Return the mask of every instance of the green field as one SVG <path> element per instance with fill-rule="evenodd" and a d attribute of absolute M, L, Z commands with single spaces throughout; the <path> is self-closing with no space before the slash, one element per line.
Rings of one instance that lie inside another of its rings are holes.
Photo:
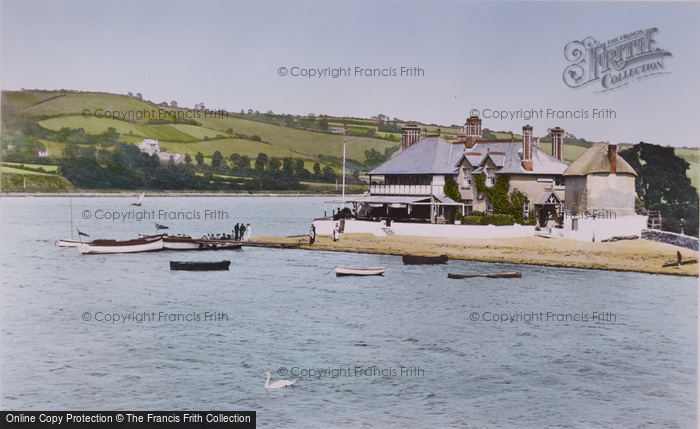
<path fill-rule="evenodd" d="M 4 162 L 2 167 L 20 168 L 20 170 L 22 165 L 27 168 L 38 169 L 42 169 L 48 172 L 52 172 L 54 173 L 58 171 L 58 166 L 53 165 L 31 164 L 21 164 L 8 162 Z M 40 172 L 36 174 L 43 174 Z M 26 172 L 30 173 L 29 171 Z"/>
<path fill-rule="evenodd" d="M 339 162 L 343 154 L 343 141 L 346 140 L 347 158 L 361 163 L 365 161 L 365 150 L 373 149 L 383 154 L 385 149 L 398 146 L 398 141 L 311 131 L 252 120 L 232 115 L 228 117 L 207 117 L 191 110 L 157 106 L 134 98 L 114 94 L 49 91 L 3 91 L 2 96 L 3 118 L 9 122 L 2 133 L 11 132 L 13 124 L 35 120 L 44 128 L 57 131 L 65 127 L 73 129 L 81 128 L 91 135 L 104 133 L 111 126 L 119 133 L 123 142 L 137 144 L 146 138 L 157 139 L 165 150 L 189 155 L 193 158 L 199 151 L 208 159 L 218 150 L 226 159 L 233 153 L 245 155 L 254 160 L 260 152 L 272 157 L 283 158 L 289 157 L 304 159 L 306 169 L 311 171 L 316 161 L 322 166 L 329 165 L 340 174 Z M 364 134 L 371 129 L 380 137 L 400 139 L 400 134 L 377 131 L 379 124 L 376 120 L 356 118 L 328 118 L 329 127 L 336 128 L 345 126 L 352 132 Z M 691 163 L 688 175 L 697 190 L 700 186 L 700 149 L 676 149 L 676 154 Z M 442 136 L 449 140 L 454 139 L 460 130 L 447 127 L 417 124 L 429 134 L 435 134 L 439 128 Z M 169 116 L 163 112 L 178 112 L 180 117 L 195 119 L 200 125 L 177 123 L 149 123 L 149 119 L 168 120 Z M 45 139 L 40 139 L 51 157 L 60 157 L 67 144 Z M 570 164 L 584 152 L 587 148 L 564 144 L 564 160 Z M 41 174 L 5 164 L 2 171 L 7 174 L 28 176 Z M 498 139 L 522 138 L 519 134 L 494 132 Z M 551 143 L 541 143 L 541 150 L 551 153 Z M 252 141 L 252 136 L 258 136 L 263 141 Z M 51 167 L 41 166 L 48 171 Z"/>
<path fill-rule="evenodd" d="M 36 172 L 18 168 L 16 168 L 8 166 L 7 167 L 5 163 L 3 163 L 2 168 L 2 173 L 5 174 L 31 175 L 45 175 L 54 176 L 55 174 Z"/>

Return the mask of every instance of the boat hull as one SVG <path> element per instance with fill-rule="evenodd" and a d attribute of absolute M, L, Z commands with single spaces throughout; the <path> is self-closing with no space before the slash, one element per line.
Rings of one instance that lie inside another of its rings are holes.
<path fill-rule="evenodd" d="M 233 249 L 239 249 L 243 246 L 241 243 L 231 240 L 194 239 L 188 238 L 167 237 L 163 239 L 163 248 L 169 250 L 210 250 Z"/>
<path fill-rule="evenodd" d="M 123 241 L 109 240 L 96 240 L 90 243 L 84 243 L 77 246 L 79 250 L 82 254 L 111 254 L 132 253 L 136 253 L 154 251 L 159 251 L 163 249 L 163 242 L 162 238 L 152 240 L 144 239 L 139 239 Z"/>
<path fill-rule="evenodd" d="M 448 258 L 446 255 L 434 256 L 404 255 L 402 255 L 402 260 L 405 265 L 433 264 L 447 264 Z"/>
<path fill-rule="evenodd" d="M 484 273 L 486 274 L 478 273 L 449 273 L 447 278 L 456 279 L 473 278 L 477 277 L 488 278 L 522 278 L 522 272 L 504 272 L 502 273 Z"/>
<path fill-rule="evenodd" d="M 385 267 L 340 267 L 335 267 L 336 276 L 374 276 L 383 275 L 385 271 Z"/>
<path fill-rule="evenodd" d="M 163 240 L 163 249 L 168 250 L 210 250 L 233 249 L 240 249 L 242 246 L 242 242 L 228 239 L 216 239 L 194 238 L 183 236 L 170 236 L 166 234 L 150 235 L 139 234 L 139 238 L 151 239 L 161 237 Z"/>
<path fill-rule="evenodd" d="M 81 244 L 89 244 L 92 242 L 88 241 L 84 241 L 65 239 L 59 239 L 57 243 L 58 247 L 77 247 Z"/>
<path fill-rule="evenodd" d="M 231 261 L 225 260 L 224 261 L 206 262 L 196 262 L 174 261 L 170 261 L 170 270 L 197 271 L 229 270 L 229 268 Z"/>

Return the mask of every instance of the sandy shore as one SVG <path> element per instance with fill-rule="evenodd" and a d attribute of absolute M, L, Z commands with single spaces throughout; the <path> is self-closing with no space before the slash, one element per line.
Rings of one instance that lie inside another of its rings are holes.
<path fill-rule="evenodd" d="M 432 256 L 444 254 L 453 259 L 493 262 L 521 263 L 554 266 L 691 276 L 698 276 L 699 264 L 692 264 L 663 268 L 663 264 L 677 261 L 676 251 L 680 251 L 684 260 L 699 259 L 698 252 L 666 244 L 644 240 L 630 240 L 607 243 L 582 242 L 558 237 L 552 238 L 535 237 L 500 239 L 460 239 L 395 236 L 391 237 L 378 237 L 368 234 L 342 234 L 339 242 L 333 242 L 330 236 L 319 236 L 314 245 L 310 246 L 308 236 L 292 237 L 254 237 L 254 242 L 263 245 L 296 245 L 305 249 L 402 255 L 409 254 Z"/>

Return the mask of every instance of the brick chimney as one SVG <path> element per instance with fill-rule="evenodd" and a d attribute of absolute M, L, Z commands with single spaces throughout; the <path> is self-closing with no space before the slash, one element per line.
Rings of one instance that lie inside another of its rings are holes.
<path fill-rule="evenodd" d="M 472 116 L 467 119 L 465 124 L 462 128 L 458 141 L 464 142 L 466 149 L 473 147 L 476 142 L 482 138 L 482 123 L 481 119 L 477 116 Z"/>
<path fill-rule="evenodd" d="M 617 153 L 617 146 L 615 145 L 608 145 L 608 158 L 610 166 L 610 172 L 611 176 L 616 174 L 616 169 L 617 161 L 616 163 Z"/>
<path fill-rule="evenodd" d="M 559 161 L 563 161 L 563 139 L 564 131 L 561 127 L 556 127 L 551 130 L 552 140 L 552 156 L 559 160 Z"/>
<path fill-rule="evenodd" d="M 403 127 L 402 130 L 401 144 L 402 150 L 405 150 L 412 145 L 416 143 L 420 140 L 420 134 L 421 130 L 419 126 L 409 124 Z"/>
<path fill-rule="evenodd" d="M 523 154 L 522 165 L 525 170 L 531 171 L 533 170 L 532 151 L 533 153 L 532 144 L 532 136 L 533 126 L 527 125 L 522 128 L 523 134 L 522 152 Z"/>

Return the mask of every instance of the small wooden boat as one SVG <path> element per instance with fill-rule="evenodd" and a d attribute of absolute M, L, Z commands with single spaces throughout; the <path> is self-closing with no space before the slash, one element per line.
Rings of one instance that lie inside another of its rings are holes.
<path fill-rule="evenodd" d="M 385 271 L 386 267 L 345 267 L 335 266 L 336 276 L 370 276 L 383 275 Z"/>
<path fill-rule="evenodd" d="M 457 273 L 453 274 L 453 273 L 448 274 L 448 278 L 456 279 L 471 278 L 475 277 L 498 278 L 521 278 L 522 276 L 521 272 L 504 272 L 502 273 L 462 273 L 464 274 Z"/>
<path fill-rule="evenodd" d="M 139 238 L 151 239 L 161 237 L 163 238 L 163 250 L 209 250 L 232 249 L 240 249 L 242 246 L 242 242 L 229 239 L 216 239 L 194 238 L 187 236 L 176 236 L 165 234 L 149 235 L 139 234 Z"/>
<path fill-rule="evenodd" d="M 228 270 L 232 261 L 224 260 L 222 261 L 207 262 L 205 261 L 170 261 L 170 269 L 173 270 L 200 271 Z"/>
<path fill-rule="evenodd" d="M 81 244 L 88 244 L 93 242 L 91 241 L 84 241 L 68 239 L 59 239 L 57 242 L 58 247 L 77 247 Z"/>
<path fill-rule="evenodd" d="M 161 237 L 154 239 L 136 239 L 123 241 L 111 240 L 95 240 L 91 242 L 82 243 L 77 246 L 80 252 L 84 254 L 109 254 L 134 253 L 163 250 L 163 241 Z"/>
<path fill-rule="evenodd" d="M 407 255 L 402 255 L 402 259 L 403 263 L 407 265 L 430 264 L 443 264 L 447 263 L 448 259 L 447 255 L 433 256 Z"/>

